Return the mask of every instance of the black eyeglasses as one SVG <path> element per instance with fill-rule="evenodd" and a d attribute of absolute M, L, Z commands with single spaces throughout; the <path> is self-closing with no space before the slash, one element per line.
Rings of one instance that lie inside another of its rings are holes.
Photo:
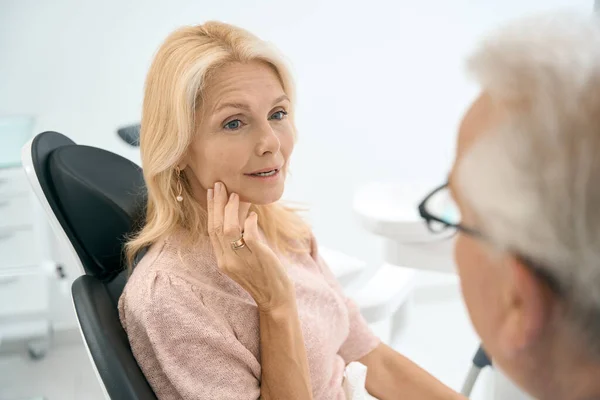
<path fill-rule="evenodd" d="M 462 232 L 469 235 L 490 242 L 489 238 L 485 235 L 478 231 L 462 224 L 460 211 L 450 192 L 448 185 L 448 181 L 442 185 L 436 188 L 429 194 L 425 197 L 418 207 L 419 214 L 426 223 L 428 228 L 432 233 L 437 234 L 445 232 L 449 229 L 454 229 L 455 232 Z M 543 267 L 529 258 L 517 254 L 516 256 L 520 261 L 534 272 L 536 276 L 548 285 L 549 288 L 557 294 L 564 294 L 564 289 L 557 279 Z"/>
<path fill-rule="evenodd" d="M 453 229 L 478 237 L 483 237 L 478 231 L 462 225 L 460 211 L 452 196 L 448 187 L 447 182 L 436 188 L 422 200 L 418 207 L 419 214 L 425 221 L 429 230 L 433 233 L 442 233 L 449 229 Z"/>

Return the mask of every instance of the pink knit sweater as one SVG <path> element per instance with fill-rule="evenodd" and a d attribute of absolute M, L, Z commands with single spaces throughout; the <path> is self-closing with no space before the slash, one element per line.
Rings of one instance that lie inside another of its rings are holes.
<path fill-rule="evenodd" d="M 164 400 L 176 399 L 255 400 L 260 397 L 261 371 L 258 314 L 255 302 L 239 285 L 219 271 L 210 245 L 201 246 L 194 251 L 181 251 L 175 237 L 152 247 L 133 272 L 119 301 L 119 311 L 122 324 L 126 331 L 135 357 L 159 399 Z M 342 388 L 343 375 L 346 364 L 359 359 L 374 349 L 380 342 L 370 331 L 355 304 L 344 296 L 340 286 L 317 252 L 317 245 L 312 240 L 311 252 L 285 260 L 289 275 L 295 284 L 298 311 L 308 357 L 314 400 L 332 400 L 345 398 Z"/>

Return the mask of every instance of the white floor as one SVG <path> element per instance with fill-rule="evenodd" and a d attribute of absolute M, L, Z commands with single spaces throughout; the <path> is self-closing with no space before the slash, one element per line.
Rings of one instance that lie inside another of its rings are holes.
<path fill-rule="evenodd" d="M 41 398 L 45 400 L 102 400 L 103 396 L 86 353 L 82 345 L 70 345 L 53 348 L 44 359 L 37 361 L 30 360 L 26 354 L 11 354 L 0 357 L 0 400 L 30 400 Z"/>
<path fill-rule="evenodd" d="M 434 285 L 435 277 L 427 276 L 421 281 L 427 283 L 414 295 L 412 311 L 409 316 L 407 327 L 391 344 L 395 348 L 415 361 L 445 383 L 459 391 L 470 364 L 470 361 L 479 344 L 470 324 L 456 286 L 444 284 Z M 53 348 L 44 360 L 36 361 L 29 360 L 26 354 L 6 354 L 0 357 L 0 400 L 30 400 L 42 395 L 47 400 L 99 400 L 103 398 L 91 366 L 82 345 L 69 345 Z M 473 398 L 483 400 L 489 399 L 488 391 L 480 381 L 477 386 Z M 481 380 L 486 381 L 486 376 Z"/>

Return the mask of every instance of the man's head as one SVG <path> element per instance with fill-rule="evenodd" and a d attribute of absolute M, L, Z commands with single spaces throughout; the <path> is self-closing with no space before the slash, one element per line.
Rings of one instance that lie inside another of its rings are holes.
<path fill-rule="evenodd" d="M 491 35 L 470 59 L 469 68 L 481 86 L 482 92 L 465 115 L 460 128 L 456 158 L 449 180 L 449 188 L 460 210 L 461 225 L 482 235 L 459 233 L 455 252 L 464 298 L 474 326 L 495 363 L 527 391 L 541 398 L 552 398 L 548 390 L 561 399 L 559 391 L 567 384 L 558 380 L 570 378 L 569 371 L 596 365 L 600 372 L 600 20 L 570 15 L 550 15 L 519 21 Z M 578 381 L 577 386 L 582 392 L 589 389 L 586 382 Z"/>

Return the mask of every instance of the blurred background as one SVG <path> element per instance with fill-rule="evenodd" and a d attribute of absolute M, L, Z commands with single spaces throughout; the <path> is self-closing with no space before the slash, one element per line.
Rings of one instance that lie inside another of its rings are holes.
<path fill-rule="evenodd" d="M 130 0 L 81 1 L 77 0 L 0 0 L 0 167 L 0 182 L 8 182 L 9 189 L 0 189 L 0 400 L 44 398 L 51 399 L 102 399 L 98 383 L 82 345 L 70 300 L 69 286 L 79 273 L 45 222 L 45 216 L 30 195 L 20 164 L 20 147 L 35 134 L 48 130 L 61 132 L 78 143 L 101 147 L 139 163 L 138 149 L 125 143 L 117 134 L 117 129 L 139 122 L 145 75 L 158 44 L 176 27 L 214 19 L 239 25 L 273 43 L 287 56 L 297 83 L 297 121 L 299 137 L 284 198 L 304 205 L 319 242 L 363 268 L 359 283 L 374 276 L 385 260 L 385 240 L 366 228 L 357 214 L 356 196 L 367 184 L 391 182 L 414 188 L 432 188 L 443 181 L 452 161 L 457 127 L 463 112 L 478 90 L 465 74 L 463 61 L 483 34 L 506 20 L 534 12 L 567 7 L 592 12 L 594 0 L 381 0 L 359 1 L 325 0 L 280 1 Z M 465 313 L 453 274 L 418 270 L 417 289 L 412 291 L 412 317 L 400 334 L 389 336 L 389 341 L 452 387 L 459 390 L 478 342 Z M 483 399 L 494 398 L 482 382 L 477 395 Z M 53 334 L 32 341 L 33 333 L 48 329 Z M 28 315 L 35 315 L 42 325 L 27 322 Z M 368 289 L 377 293 L 377 280 Z M 414 211 L 408 200 L 409 214 Z"/>

